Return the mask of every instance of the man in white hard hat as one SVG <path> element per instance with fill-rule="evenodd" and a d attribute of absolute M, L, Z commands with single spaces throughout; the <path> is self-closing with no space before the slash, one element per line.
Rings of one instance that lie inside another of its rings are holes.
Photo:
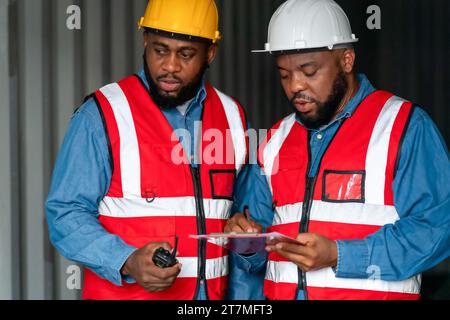
<path fill-rule="evenodd" d="M 433 122 L 424 111 L 412 103 L 387 92 L 375 90 L 365 75 L 354 73 L 355 53 L 352 45 L 357 42 L 344 11 L 333 0 L 288 0 L 278 9 L 270 21 L 268 41 L 263 51 L 275 55 L 283 88 L 295 111 L 275 125 L 259 149 L 259 166 L 255 167 L 247 190 L 257 190 L 249 193 L 246 200 L 254 219 L 272 231 L 279 232 L 297 240 L 298 243 L 280 243 L 267 245 L 268 256 L 264 284 L 264 295 L 271 299 L 420 299 L 421 273 L 450 256 L 450 164 L 448 150 L 445 143 Z M 234 271 L 233 281 L 245 279 L 245 272 L 256 273 L 261 265 L 261 254 L 249 257 L 241 257 L 235 262 L 241 271 Z M 232 231 L 247 231 L 249 224 L 239 212 L 228 223 L 226 229 Z M 230 298 L 246 298 L 244 289 L 236 296 Z M 247 292 L 256 292 L 251 286 Z"/>

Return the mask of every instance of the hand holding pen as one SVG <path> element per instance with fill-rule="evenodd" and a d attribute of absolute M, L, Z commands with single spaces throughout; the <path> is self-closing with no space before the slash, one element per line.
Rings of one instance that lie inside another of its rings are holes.
<path fill-rule="evenodd" d="M 243 214 L 238 212 L 230 219 L 228 221 L 224 229 L 224 233 L 229 233 L 233 232 L 238 233 L 261 233 L 263 229 L 261 225 L 252 220 L 251 221 L 249 207 L 245 205 Z"/>

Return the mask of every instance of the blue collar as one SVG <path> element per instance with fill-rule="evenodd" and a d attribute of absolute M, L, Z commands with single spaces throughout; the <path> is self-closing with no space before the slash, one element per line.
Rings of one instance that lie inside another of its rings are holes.
<path fill-rule="evenodd" d="M 192 108 L 202 107 L 203 103 L 206 98 L 206 93 L 205 80 L 203 77 L 202 82 L 202 83 L 193 101 L 191 102 L 186 111 L 186 114 L 188 114 Z M 148 90 L 149 90 L 149 86 L 148 82 L 146 78 L 145 72 L 143 68 L 141 68 L 137 74 L 145 85 L 147 89 Z"/>
<path fill-rule="evenodd" d="M 341 121 L 342 119 L 351 117 L 352 115 L 360 104 L 365 98 L 376 90 L 372 85 L 368 79 L 365 74 L 357 74 L 357 80 L 360 82 L 360 86 L 356 94 L 350 100 L 343 109 L 334 120 L 327 125 L 319 129 L 307 129 L 314 132 L 315 132 L 324 130 L 338 121 Z M 301 120 L 297 116 L 297 121 L 302 124 Z"/>

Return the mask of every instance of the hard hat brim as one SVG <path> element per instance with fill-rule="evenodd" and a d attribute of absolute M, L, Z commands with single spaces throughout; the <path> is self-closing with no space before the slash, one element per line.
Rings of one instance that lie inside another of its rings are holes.
<path fill-rule="evenodd" d="M 353 48 L 353 43 L 357 43 L 360 39 L 356 38 L 355 39 L 341 43 L 337 43 L 332 45 L 326 45 L 311 47 L 292 48 L 282 49 L 261 49 L 251 50 L 251 53 L 264 53 L 277 54 L 301 52 L 305 51 L 306 52 L 326 50 L 328 51 L 337 49 L 348 48 Z"/>
<path fill-rule="evenodd" d="M 213 40 L 212 39 L 195 36 L 190 35 L 186 34 L 171 32 L 169 31 L 152 28 L 147 27 L 143 27 L 145 31 L 157 35 L 167 38 L 170 38 L 183 41 L 196 42 L 200 42 L 208 44 L 212 44 Z"/>

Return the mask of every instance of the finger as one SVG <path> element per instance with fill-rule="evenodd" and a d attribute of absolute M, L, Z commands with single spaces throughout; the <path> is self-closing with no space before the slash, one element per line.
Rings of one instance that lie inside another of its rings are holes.
<path fill-rule="evenodd" d="M 279 243 L 275 245 L 276 249 L 282 250 L 283 251 L 292 253 L 308 257 L 309 256 L 311 255 L 311 248 L 301 245 L 294 244 L 282 242 Z"/>
<path fill-rule="evenodd" d="M 248 220 L 242 215 L 238 217 L 237 216 L 237 221 L 236 221 L 239 227 L 245 232 L 257 232 L 257 229 L 253 227 L 252 223 Z"/>
<path fill-rule="evenodd" d="M 143 287 L 156 289 L 160 288 L 164 288 L 163 289 L 171 286 L 172 283 L 170 282 L 147 282 L 149 283 L 144 283 Z"/>
<path fill-rule="evenodd" d="M 224 229 L 224 233 L 230 233 L 233 225 L 235 224 L 229 220 L 226 225 Z"/>
<path fill-rule="evenodd" d="M 283 257 L 296 264 L 302 268 L 309 262 L 308 258 L 304 257 L 304 256 L 282 250 L 276 248 L 275 251 L 277 253 Z"/>
<path fill-rule="evenodd" d="M 171 287 L 157 286 L 151 286 L 149 287 L 144 287 L 145 290 L 151 293 L 155 293 L 167 290 L 167 289 Z"/>
<path fill-rule="evenodd" d="M 242 233 L 246 232 L 240 225 L 236 224 L 234 224 L 231 228 L 230 232 L 238 233 Z"/>
<path fill-rule="evenodd" d="M 167 283 L 170 285 L 174 285 L 172 284 L 176 281 L 177 277 L 175 276 L 176 277 L 172 277 L 167 279 Z"/>
<path fill-rule="evenodd" d="M 251 221 L 251 224 L 254 230 L 255 230 L 254 232 L 262 233 L 263 229 L 262 225 L 259 224 L 254 221 Z"/>
<path fill-rule="evenodd" d="M 233 232 L 243 232 L 243 230 L 234 222 L 236 221 L 230 221 L 227 225 L 224 230 L 224 232 L 228 233 Z"/>
<path fill-rule="evenodd" d="M 155 266 L 152 271 L 152 275 L 158 279 L 164 281 L 166 281 L 168 278 L 177 277 L 181 271 L 182 265 L 179 263 L 175 265 L 175 266 L 167 268 L 160 268 Z"/>
<path fill-rule="evenodd" d="M 166 250 L 170 251 L 172 250 L 172 246 L 167 242 L 161 242 L 160 244 L 159 242 L 159 247 L 161 247 L 165 249 Z"/>
<path fill-rule="evenodd" d="M 172 251 L 172 248 L 170 244 L 166 242 L 160 242 L 152 244 L 154 245 L 151 251 L 151 255 L 153 256 L 158 249 L 161 248 L 170 252 Z"/>
<path fill-rule="evenodd" d="M 183 266 L 179 263 L 172 267 L 166 268 L 164 270 L 164 274 L 162 275 L 166 281 L 169 278 L 176 277 L 180 274 L 182 267 Z"/>
<path fill-rule="evenodd" d="M 314 240 L 313 239 L 314 235 L 310 233 L 301 233 L 297 235 L 296 240 L 302 244 L 303 244 L 305 245 Z"/>
<path fill-rule="evenodd" d="M 269 253 L 270 252 L 281 250 L 288 252 L 289 252 L 306 256 L 309 254 L 309 248 L 305 246 L 283 242 L 278 242 L 274 240 L 268 240 L 266 243 L 266 249 Z"/>
<path fill-rule="evenodd" d="M 161 287 L 171 287 L 178 277 L 174 276 L 163 280 L 155 278 L 154 279 L 153 281 L 146 282 L 145 284 L 146 286 Z"/>
<path fill-rule="evenodd" d="M 176 279 L 172 279 L 171 277 L 170 281 L 158 282 L 146 283 L 143 285 L 141 286 L 143 287 L 147 290 L 148 289 L 150 289 L 154 291 L 159 291 L 166 290 L 172 287 Z"/>

